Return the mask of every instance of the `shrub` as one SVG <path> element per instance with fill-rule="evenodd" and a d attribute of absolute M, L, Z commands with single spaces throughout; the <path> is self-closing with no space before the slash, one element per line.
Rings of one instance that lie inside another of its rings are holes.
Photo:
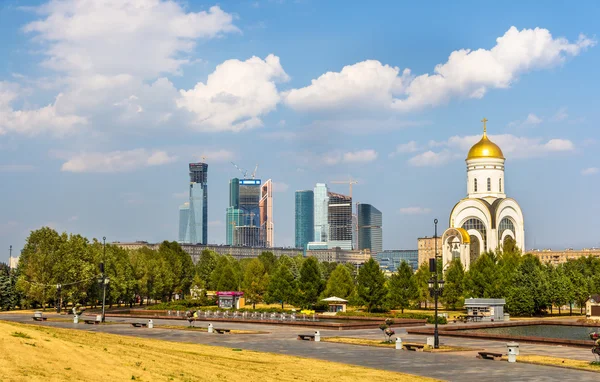
<path fill-rule="evenodd" d="M 356 312 L 337 312 L 336 316 L 347 317 L 376 317 L 387 318 L 410 319 L 426 319 L 429 317 L 433 316 L 425 314 L 419 313 L 386 313 L 388 314 L 382 313 L 378 313 Z"/>
<path fill-rule="evenodd" d="M 441 325 L 447 324 L 447 320 L 446 317 L 442 316 L 438 316 L 438 318 L 437 323 Z M 429 324 L 433 324 L 435 323 L 434 316 L 428 316 L 427 319 L 427 323 Z"/>

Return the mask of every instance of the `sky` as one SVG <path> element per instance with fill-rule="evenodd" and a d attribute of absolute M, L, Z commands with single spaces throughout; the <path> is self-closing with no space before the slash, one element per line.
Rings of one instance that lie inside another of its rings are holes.
<path fill-rule="evenodd" d="M 600 141 L 599 121 L 600 51 L 598 45 L 600 6 L 599 2 L 551 2 L 542 7 L 535 2 L 422 1 L 417 4 L 394 1 L 233 1 L 95 0 L 31 1 L 5 0 L 0 3 L 0 261 L 7 261 L 9 244 L 19 253 L 30 231 L 43 226 L 111 241 L 177 240 L 179 206 L 187 200 L 188 162 L 208 162 L 209 242 L 225 242 L 225 212 L 228 202 L 228 179 L 241 175 L 230 161 L 251 172 L 258 163 L 257 178 L 274 180 L 275 245 L 294 246 L 294 191 L 314 188 L 315 182 L 329 183 L 331 192 L 348 193 L 348 186 L 330 182 L 354 178 L 353 201 L 372 204 L 383 213 L 383 249 L 415 249 L 418 237 L 434 235 L 433 219 L 439 218 L 439 234 L 448 226 L 448 216 L 455 203 L 466 195 L 465 155 L 482 134 L 481 118 L 487 118 L 490 138 L 502 148 L 506 158 L 505 193 L 519 202 L 525 216 L 526 248 L 577 248 L 599 246 Z"/>

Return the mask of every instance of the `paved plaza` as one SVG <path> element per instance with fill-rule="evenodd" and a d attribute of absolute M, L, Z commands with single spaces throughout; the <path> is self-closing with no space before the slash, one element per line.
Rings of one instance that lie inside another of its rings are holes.
<path fill-rule="evenodd" d="M 40 322 L 33 322 L 30 314 L 0 314 L 0 320 L 13 321 L 23 323 L 165 340 L 169 341 L 195 343 L 290 355 L 325 360 L 392 371 L 414 374 L 452 381 L 563 381 L 567 380 L 588 381 L 597 381 L 600 374 L 584 371 L 579 371 L 539 365 L 481 360 L 474 358 L 478 350 L 506 352 L 505 342 L 451 337 L 441 337 L 442 344 L 473 348 L 473 351 L 450 353 L 431 353 L 400 351 L 392 349 L 322 342 L 298 341 L 296 335 L 302 333 L 310 333 L 315 329 L 272 325 L 236 323 L 220 323 L 216 326 L 231 329 L 255 330 L 269 332 L 265 334 L 236 334 L 224 335 L 169 329 L 160 329 L 161 325 L 188 326 L 187 321 L 177 320 L 154 320 L 155 329 L 134 328 L 126 323 L 146 320 L 123 318 L 108 318 L 113 322 L 122 322 L 124 325 L 91 325 L 52 321 Z M 594 360 L 589 349 L 558 346 L 521 343 L 521 354 L 534 354 L 588 360 Z M 364 329 L 360 330 L 320 330 L 322 337 L 338 336 L 383 339 L 380 329 Z M 405 329 L 397 328 L 395 333 L 405 341 L 425 342 L 425 336 L 407 334 Z M 209 322 L 196 322 L 195 326 L 207 327 Z M 49 317 L 73 317 L 48 314 Z"/>

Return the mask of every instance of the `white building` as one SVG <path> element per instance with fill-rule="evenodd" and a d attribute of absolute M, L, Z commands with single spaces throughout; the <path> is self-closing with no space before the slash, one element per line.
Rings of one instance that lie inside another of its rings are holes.
<path fill-rule="evenodd" d="M 504 181 L 504 169 L 505 159 L 501 149 L 487 137 L 486 126 L 487 119 L 483 118 L 484 130 L 482 139 L 471 148 L 466 159 L 467 171 L 467 197 L 458 202 L 451 211 L 449 222 L 449 227 L 442 236 L 442 250 L 444 267 L 453 259 L 459 258 L 467 270 L 481 253 L 494 250 L 501 247 L 507 237 L 514 239 L 518 247 L 523 249 L 525 245 L 524 226 L 523 214 L 519 205 L 515 200 L 506 196 Z"/>

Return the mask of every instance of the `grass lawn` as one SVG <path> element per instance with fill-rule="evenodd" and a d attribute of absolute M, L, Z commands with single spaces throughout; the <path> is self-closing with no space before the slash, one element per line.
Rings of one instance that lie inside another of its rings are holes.
<path fill-rule="evenodd" d="M 342 343 L 347 344 L 367 346 L 384 347 L 391 348 L 395 348 L 395 342 L 387 343 L 379 340 L 367 339 L 363 338 L 341 337 L 328 337 L 324 338 L 321 338 L 321 341 L 326 342 Z M 473 351 L 478 349 L 452 346 L 440 345 L 439 349 L 435 349 L 426 346 L 422 351 L 429 352 L 449 352 L 456 351 Z M 403 344 L 418 344 L 413 342 L 403 342 Z M 424 345 L 426 344 L 420 343 L 418 345 Z"/>
<path fill-rule="evenodd" d="M 534 355 L 518 355 L 517 358 L 517 362 L 560 367 L 574 369 L 591 371 L 600 373 L 600 364 L 594 363 L 590 361 L 577 360 L 554 357 Z M 503 359 L 507 359 L 506 355 Z"/>
<path fill-rule="evenodd" d="M 297 357 L 232 349 L 221 347 L 181 343 L 81 331 L 5 322 L 0 322 L 0 381 L 115 381 L 119 380 L 158 381 L 232 381 L 239 380 L 268 382 L 273 381 L 322 381 L 326 380 L 347 381 L 431 381 L 431 379 L 404 374 Z"/>

